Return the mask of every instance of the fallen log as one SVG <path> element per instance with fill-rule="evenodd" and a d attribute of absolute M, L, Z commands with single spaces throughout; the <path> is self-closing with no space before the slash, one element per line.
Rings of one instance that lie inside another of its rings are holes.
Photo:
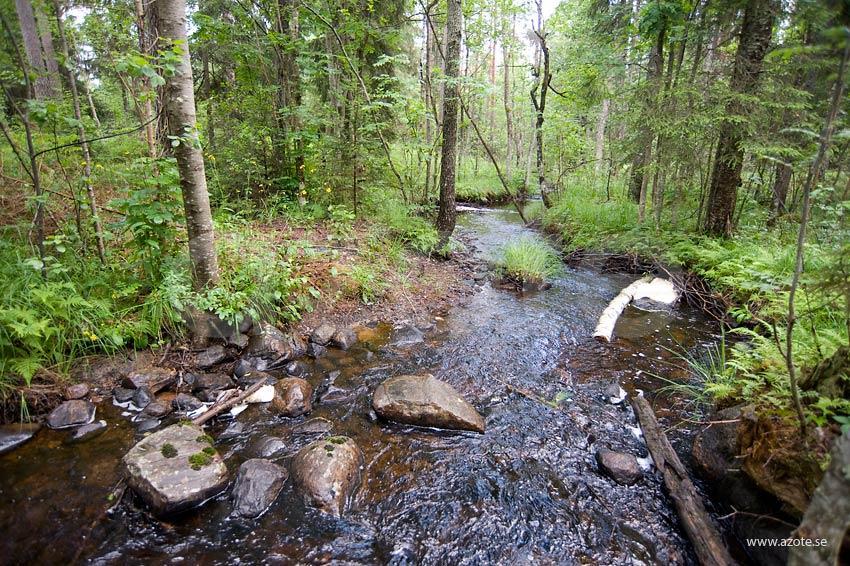
<path fill-rule="evenodd" d="M 600 317 L 593 335 L 593 337 L 610 343 L 616 323 L 626 306 L 635 299 L 646 298 L 666 304 L 672 304 L 679 298 L 679 293 L 673 283 L 663 278 L 655 278 L 650 281 L 646 277 L 634 282 L 622 290 L 610 303 L 604 310 Z"/>
<path fill-rule="evenodd" d="M 642 396 L 632 397 L 632 405 L 638 418 L 647 445 L 655 465 L 662 474 L 665 485 L 675 505 L 679 517 L 686 534 L 691 542 L 700 564 L 723 566 L 735 564 L 715 526 L 705 508 L 701 498 L 687 472 L 660 426 L 648 401 Z"/>
<path fill-rule="evenodd" d="M 205 412 L 192 420 L 193 424 L 198 425 L 202 425 L 222 412 L 239 404 L 266 384 L 266 380 L 261 379 L 254 384 L 242 393 L 222 400 L 211 407 Z"/>

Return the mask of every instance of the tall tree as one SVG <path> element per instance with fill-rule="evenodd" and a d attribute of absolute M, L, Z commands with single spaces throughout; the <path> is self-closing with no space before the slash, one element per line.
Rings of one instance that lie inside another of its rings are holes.
<path fill-rule="evenodd" d="M 455 186 L 456 180 L 457 134 L 460 89 L 458 81 L 461 34 L 461 0 L 447 0 L 445 66 L 445 75 L 446 81 L 442 117 L 442 149 L 441 156 L 439 209 L 436 226 L 440 235 L 440 248 L 446 244 L 454 231 L 456 220 Z"/>
<path fill-rule="evenodd" d="M 179 172 L 189 240 L 189 252 L 192 268 L 194 288 L 201 289 L 215 285 L 220 277 L 215 247 L 215 240 L 202 151 L 197 130 L 192 68 L 186 32 L 186 0 L 157 0 L 158 23 L 160 36 L 168 43 L 164 47 L 178 50 L 180 55 L 173 74 L 167 77 L 164 89 L 164 103 L 171 139 L 177 142 L 174 150 Z"/>
<path fill-rule="evenodd" d="M 764 58 L 770 44 L 777 7 L 776 0 L 752 0 L 746 4 L 730 86 L 732 97 L 726 107 L 726 116 L 730 118 L 722 124 L 712 174 L 704 226 L 704 230 L 711 235 L 727 236 L 732 233 L 734 226 L 733 220 L 737 199 L 737 190 L 740 185 L 744 154 L 742 143 L 744 139 L 744 131 L 737 117 L 741 116 L 745 110 L 740 97 L 754 93 L 758 85 Z"/>
<path fill-rule="evenodd" d="M 50 60 L 45 52 L 45 40 L 50 49 L 50 55 L 53 55 L 52 46 L 49 41 L 49 32 L 46 36 L 40 32 L 31 0 L 15 0 L 15 5 L 29 69 L 35 76 L 33 84 L 35 98 L 40 99 L 55 97 L 57 93 L 57 85 L 54 74 L 50 70 L 56 68 L 55 58 Z"/>

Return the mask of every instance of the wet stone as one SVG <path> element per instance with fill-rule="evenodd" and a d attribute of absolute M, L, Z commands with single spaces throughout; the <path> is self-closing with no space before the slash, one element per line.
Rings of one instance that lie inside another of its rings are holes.
<path fill-rule="evenodd" d="M 296 377 L 300 377 L 306 374 L 308 370 L 307 365 L 300 361 L 292 361 L 285 366 L 285 370 L 288 375 Z"/>
<path fill-rule="evenodd" d="M 357 336 L 353 329 L 349 328 L 343 328 L 336 331 L 331 340 L 331 345 L 342 350 L 347 350 L 357 342 Z"/>
<path fill-rule="evenodd" d="M 142 387 L 152 387 L 157 384 L 164 382 L 174 377 L 175 373 L 173 370 L 155 367 L 151 367 L 140 370 L 132 371 L 122 380 L 122 387 L 130 389 L 136 389 Z"/>
<path fill-rule="evenodd" d="M 319 358 L 327 354 L 327 347 L 323 345 L 317 344 L 312 342 L 307 345 L 307 354 L 313 358 Z"/>
<path fill-rule="evenodd" d="M 227 485 L 227 469 L 220 455 L 208 442 L 209 438 L 199 426 L 188 424 L 176 424 L 150 435 L 140 441 L 124 456 L 123 461 L 128 473 L 128 485 L 142 497 L 155 514 L 163 515 L 194 507 L 222 490 Z"/>
<path fill-rule="evenodd" d="M 201 352 L 196 356 L 195 363 L 198 368 L 207 369 L 220 363 L 227 359 L 227 354 L 225 348 L 221 345 L 216 344 Z"/>
<path fill-rule="evenodd" d="M 172 408 L 177 411 L 181 411 L 190 412 L 199 408 L 205 405 L 198 399 L 191 395 L 183 393 L 178 393 L 172 401 Z"/>
<path fill-rule="evenodd" d="M 115 401 L 119 403 L 125 403 L 131 400 L 135 391 L 134 389 L 125 388 L 121 387 L 117 387 L 113 389 L 113 393 Z"/>
<path fill-rule="evenodd" d="M 429 427 L 484 432 L 485 426 L 484 419 L 452 386 L 431 376 L 402 375 L 390 378 L 379 385 L 373 394 L 372 405 L 377 414 L 386 419 L 401 423 Z"/>
<path fill-rule="evenodd" d="M 306 350 L 306 346 L 300 338 L 285 334 L 280 330 L 268 324 L 263 324 L 255 329 L 256 333 L 250 337 L 244 359 L 258 369 L 262 371 L 276 367 L 280 367 L 284 363 L 304 354 Z"/>
<path fill-rule="evenodd" d="M 344 436 L 335 436 L 312 442 L 300 450 L 292 460 L 291 469 L 294 482 L 306 503 L 324 512 L 337 516 L 342 514 L 352 493 L 360 481 L 361 468 L 363 464 L 363 456 L 359 448 L 353 440 Z"/>
<path fill-rule="evenodd" d="M 311 385 L 306 381 L 300 378 L 286 378 L 279 381 L 275 387 L 276 391 L 276 395 L 272 403 L 273 408 L 279 413 L 284 416 L 291 417 L 296 417 L 304 414 L 312 410 L 311 398 L 313 393 Z"/>
<path fill-rule="evenodd" d="M 171 411 L 171 407 L 162 402 L 154 401 L 147 405 L 143 412 L 144 414 L 148 416 L 157 418 L 167 416 Z"/>
<path fill-rule="evenodd" d="M 137 428 L 138 433 L 143 433 L 151 431 L 159 427 L 161 423 L 160 419 L 151 418 L 139 421 Z"/>
<path fill-rule="evenodd" d="M 235 482 L 232 495 L 234 502 L 234 514 L 242 517 L 251 518 L 257 517 L 269 508 L 278 496 L 288 477 L 288 472 L 281 466 L 265 459 L 251 459 L 244 462 L 240 467 Z"/>
<path fill-rule="evenodd" d="M 257 382 L 257 381 L 264 380 L 267 385 L 275 385 L 279 380 L 270 374 L 256 370 L 246 373 L 241 377 L 238 380 L 239 385 L 245 387 L 249 387 Z"/>
<path fill-rule="evenodd" d="M 84 440 L 88 440 L 104 432 L 107 427 L 107 422 L 104 420 L 100 420 L 75 429 L 70 440 L 73 442 L 79 442 Z"/>
<path fill-rule="evenodd" d="M 310 341 L 321 346 L 327 346 L 336 333 L 336 328 L 330 324 L 324 323 L 312 331 L 310 338 Z"/>
<path fill-rule="evenodd" d="M 424 341 L 424 333 L 414 325 L 406 324 L 394 330 L 390 339 L 389 346 L 393 347 L 402 348 L 411 346 L 420 343 Z"/>
<path fill-rule="evenodd" d="M 0 425 L 0 454 L 6 453 L 16 448 L 31 439 L 42 426 L 37 423 L 12 423 L 14 424 Z"/>
<path fill-rule="evenodd" d="M 294 434 L 300 435 L 319 434 L 330 432 L 333 427 L 333 423 L 325 418 L 319 417 L 308 419 L 308 420 L 293 427 L 292 432 Z"/>
<path fill-rule="evenodd" d="M 143 386 L 135 390 L 132 399 L 133 405 L 143 410 L 153 399 L 153 395 L 147 387 Z"/>
<path fill-rule="evenodd" d="M 215 390 L 203 389 L 196 392 L 196 395 L 198 399 L 205 403 L 214 403 L 217 401 L 223 390 Z"/>
<path fill-rule="evenodd" d="M 240 380 L 246 375 L 252 372 L 257 371 L 247 360 L 241 359 L 235 363 L 233 370 L 233 374 L 236 379 Z"/>
<path fill-rule="evenodd" d="M 90 423 L 94 419 L 95 411 L 95 407 L 91 402 L 83 400 L 70 400 L 63 403 L 53 410 L 47 418 L 47 423 L 50 428 L 59 429 L 79 426 Z"/>
<path fill-rule="evenodd" d="M 76 400 L 85 398 L 89 393 L 89 388 L 88 384 L 84 383 L 79 383 L 70 386 L 66 389 L 65 394 L 66 399 L 71 400 Z"/>
<path fill-rule="evenodd" d="M 209 374 L 196 374 L 193 385 L 193 393 L 202 390 L 220 390 L 232 388 L 234 384 L 230 377 L 221 373 L 213 373 Z"/>
<path fill-rule="evenodd" d="M 222 440 L 228 440 L 232 439 L 237 438 L 243 435 L 245 431 L 245 424 L 239 421 L 235 421 L 230 423 L 226 429 L 217 437 Z"/>
<path fill-rule="evenodd" d="M 259 458 L 269 458 L 283 453 L 287 449 L 287 444 L 283 439 L 275 437 L 268 437 L 261 439 L 256 448 L 256 453 Z"/>
<path fill-rule="evenodd" d="M 622 485 L 632 485 L 641 479 L 643 475 L 642 471 L 635 456 L 627 453 L 617 452 L 606 449 L 600 449 L 596 454 L 596 459 L 601 471 Z"/>

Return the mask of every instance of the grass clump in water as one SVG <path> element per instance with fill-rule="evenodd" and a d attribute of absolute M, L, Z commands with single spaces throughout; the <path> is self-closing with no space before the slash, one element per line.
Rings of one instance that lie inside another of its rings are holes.
<path fill-rule="evenodd" d="M 524 237 L 505 246 L 502 258 L 499 263 L 499 268 L 505 278 L 520 285 L 525 284 L 541 285 L 559 273 L 561 269 L 561 263 L 557 254 L 545 242 L 529 237 Z"/>

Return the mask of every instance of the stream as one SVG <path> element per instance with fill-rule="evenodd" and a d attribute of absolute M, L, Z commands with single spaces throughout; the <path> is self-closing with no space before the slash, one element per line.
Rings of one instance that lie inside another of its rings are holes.
<path fill-rule="evenodd" d="M 165 521 L 155 520 L 130 492 L 110 516 L 102 518 L 107 496 L 121 476 L 120 459 L 138 438 L 134 427 L 108 399 L 98 406 L 98 417 L 110 423 L 106 432 L 90 440 L 72 445 L 68 432 L 43 429 L 33 440 L 0 458 L 0 563 L 68 563 L 76 559 L 95 564 L 343 563 L 348 564 L 690 564 L 696 561 L 658 476 L 649 472 L 634 486 L 622 486 L 600 473 L 593 454 L 599 447 L 648 456 L 628 403 L 612 405 L 602 392 L 616 379 L 628 392 L 645 391 L 668 426 L 688 409 L 682 397 L 653 394 L 658 388 L 689 379 L 674 352 L 698 351 L 717 339 L 709 320 L 683 306 L 671 313 L 642 311 L 629 306 L 617 326 L 614 343 L 602 345 L 590 338 L 599 315 L 610 300 L 638 276 L 580 265 L 566 267 L 547 290 L 520 294 L 483 280 L 465 303 L 428 320 L 421 335 L 384 324 L 361 330 L 358 343 L 347 352 L 332 350 L 319 360 L 308 360 L 308 380 L 317 388 L 330 372 L 339 371 L 334 391 L 307 416 L 288 420 L 254 404 L 236 418 L 243 430 L 234 433 L 233 422 L 215 422 L 208 428 L 232 475 L 241 463 L 278 443 L 272 460 L 283 463 L 315 437 L 296 434 L 292 427 L 308 418 L 323 417 L 333 422 L 333 433 L 351 436 L 366 457 L 363 481 L 343 518 L 333 518 L 305 506 L 289 481 L 273 506 L 258 519 L 233 519 L 228 490 L 196 510 Z M 486 418 L 486 434 L 438 431 L 375 421 L 370 415 L 371 391 L 388 376 L 426 372 L 453 385 Z M 460 216 L 459 235 L 476 258 L 492 263 L 505 243 L 522 235 L 541 238 L 508 209 L 470 210 Z M 686 426 L 670 432 L 675 447 L 686 456 L 690 432 Z"/>

